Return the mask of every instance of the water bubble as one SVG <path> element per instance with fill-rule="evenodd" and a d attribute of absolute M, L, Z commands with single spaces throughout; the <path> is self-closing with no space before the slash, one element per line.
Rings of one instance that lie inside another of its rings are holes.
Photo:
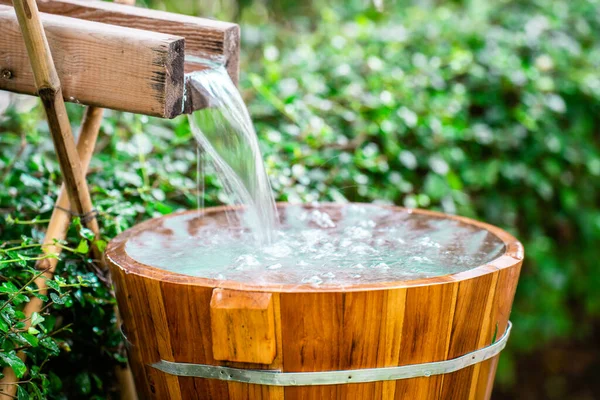
<path fill-rule="evenodd" d="M 380 263 L 378 263 L 371 266 L 371 268 L 385 270 L 390 269 L 390 268 L 387 263 L 382 262 Z"/>
<path fill-rule="evenodd" d="M 315 275 L 308 278 L 305 278 L 300 282 L 310 284 L 315 286 L 320 284 L 324 281 L 319 276 Z"/>
<path fill-rule="evenodd" d="M 368 230 L 364 228 L 358 226 L 354 226 L 346 229 L 345 233 L 347 234 L 349 238 L 354 239 L 358 239 L 358 240 L 370 238 L 373 234 Z"/>
<path fill-rule="evenodd" d="M 260 262 L 253 256 L 249 254 L 243 254 L 238 257 L 236 261 L 239 267 L 250 266 L 255 266 L 260 265 Z"/>
<path fill-rule="evenodd" d="M 275 243 L 275 244 L 263 248 L 263 252 L 266 254 L 276 258 L 282 258 L 287 256 L 291 254 L 292 250 L 287 244 L 283 243 Z"/>

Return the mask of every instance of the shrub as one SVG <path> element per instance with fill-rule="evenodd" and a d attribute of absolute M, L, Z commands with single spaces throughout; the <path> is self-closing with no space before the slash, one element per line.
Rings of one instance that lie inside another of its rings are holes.
<path fill-rule="evenodd" d="M 438 209 L 481 219 L 509 230 L 525 243 L 526 259 L 512 316 L 515 330 L 501 363 L 500 378 L 509 385 L 520 372 L 513 366 L 514 356 L 540 349 L 557 339 L 591 342 L 600 312 L 600 274 L 595 243 L 600 241 L 600 136 L 598 131 L 600 103 L 600 48 L 597 4 L 590 1 L 555 2 L 538 1 L 527 4 L 506 1 L 489 7 L 487 15 L 443 6 L 428 10 L 411 8 L 389 18 L 375 19 L 367 12 L 352 16 L 324 8 L 316 31 L 306 33 L 257 30 L 245 33 L 250 39 L 244 50 L 256 48 L 245 75 L 251 114 L 265 144 L 266 159 L 275 187 L 283 199 L 375 201 Z M 569 395 L 553 388 L 541 398 L 565 398 Z M 540 373 L 553 373 L 538 360 Z M 566 369 L 556 368 L 554 375 Z"/>

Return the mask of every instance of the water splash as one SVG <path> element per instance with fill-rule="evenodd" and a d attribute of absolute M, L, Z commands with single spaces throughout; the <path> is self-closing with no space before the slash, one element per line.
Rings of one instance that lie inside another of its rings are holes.
<path fill-rule="evenodd" d="M 227 218 L 220 212 L 199 216 L 194 213 L 168 217 L 130 238 L 126 246 L 127 253 L 137 261 L 163 269 L 187 275 L 257 284 L 306 284 L 316 286 L 323 284 L 347 286 L 357 284 L 402 281 L 427 278 L 466 271 L 491 261 L 505 252 L 504 242 L 487 230 L 452 219 L 385 207 L 361 205 L 334 206 L 325 204 L 308 206 L 289 205 L 281 208 L 281 224 L 275 231 L 271 245 L 257 246 L 242 230 L 227 224 Z"/>
<path fill-rule="evenodd" d="M 194 136 L 202 150 L 208 154 L 220 179 L 230 204 L 242 204 L 246 212 L 234 212 L 233 217 L 242 222 L 244 227 L 250 230 L 259 243 L 270 243 L 278 221 L 277 211 L 254 128 L 247 109 L 238 90 L 231 80 L 224 66 L 213 66 L 211 68 L 189 74 L 186 95 L 194 102 L 200 97 L 208 106 L 187 116 Z"/>

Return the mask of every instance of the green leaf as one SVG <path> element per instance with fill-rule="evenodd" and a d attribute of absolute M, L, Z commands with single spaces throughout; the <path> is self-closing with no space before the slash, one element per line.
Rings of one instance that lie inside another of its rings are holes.
<path fill-rule="evenodd" d="M 91 386 L 92 386 L 90 377 L 88 373 L 87 372 L 83 372 L 83 373 L 78 374 L 75 380 L 79 388 L 79 392 L 82 394 L 87 395 L 91 393 Z"/>
<path fill-rule="evenodd" d="M 96 240 L 94 243 L 96 247 L 97 247 L 99 252 L 104 253 L 105 249 L 106 249 L 107 243 L 105 240 Z"/>
<path fill-rule="evenodd" d="M 24 362 L 17 356 L 15 351 L 13 350 L 9 352 L 0 352 L 0 358 L 13 369 L 17 378 L 21 378 L 26 372 L 27 368 Z"/>
<path fill-rule="evenodd" d="M 28 333 L 32 335 L 36 335 L 40 333 L 40 331 L 33 327 L 29 327 L 28 329 Z"/>
<path fill-rule="evenodd" d="M 75 250 L 78 253 L 83 254 L 87 254 L 89 250 L 89 247 L 88 242 L 84 239 L 82 239 Z"/>
<path fill-rule="evenodd" d="M 9 281 L 7 282 L 3 282 L 1 286 L 0 284 L 0 293 L 4 293 L 13 294 L 19 291 L 19 289 L 13 284 L 14 283 Z"/>
<path fill-rule="evenodd" d="M 23 387 L 22 385 L 18 385 L 17 390 L 17 399 L 20 400 L 29 400 L 30 398 L 29 394 L 28 393 Z"/>
<path fill-rule="evenodd" d="M 496 323 L 495 328 L 491 342 L 492 344 L 496 342 L 498 331 L 498 323 Z"/>
<path fill-rule="evenodd" d="M 38 313 L 37 312 L 33 312 L 32 314 L 31 321 L 31 326 L 36 326 L 45 320 L 45 318 Z"/>
<path fill-rule="evenodd" d="M 55 290 L 58 292 L 60 292 L 60 285 L 57 281 L 49 279 L 47 280 L 46 281 L 46 285 L 50 288 Z"/>
<path fill-rule="evenodd" d="M 43 302 L 47 302 L 48 301 L 48 297 L 47 296 L 42 294 L 39 292 L 31 292 L 30 295 L 31 295 L 42 300 Z"/>
<path fill-rule="evenodd" d="M 29 333 L 22 333 L 20 334 L 23 339 L 33 347 L 37 347 L 39 343 L 39 341 L 37 337 Z"/>
<path fill-rule="evenodd" d="M 21 293 L 13 297 L 13 303 L 16 305 L 20 305 L 20 304 L 29 302 L 30 300 L 28 296 Z"/>
<path fill-rule="evenodd" d="M 6 318 L 3 312 L 2 315 L 0 317 L 0 331 L 4 332 L 8 332 L 9 328 L 10 330 L 10 325 L 7 321 L 6 319 L 8 319 L 10 321 L 6 315 Z"/>
<path fill-rule="evenodd" d="M 50 354 L 56 356 L 60 354 L 60 349 L 57 344 L 55 340 L 49 337 L 46 337 L 40 341 L 40 345 L 45 348 L 49 350 L 50 350 Z"/>
<path fill-rule="evenodd" d="M 173 212 L 173 207 L 169 206 L 166 204 L 162 202 L 157 201 L 153 203 L 155 207 L 156 211 L 157 211 L 162 214 L 165 215 Z"/>
<path fill-rule="evenodd" d="M 80 236 L 89 241 L 90 241 L 94 240 L 95 236 L 94 233 L 90 229 L 82 227 L 79 231 Z"/>
<path fill-rule="evenodd" d="M 30 385 L 30 389 L 35 397 L 35 398 L 39 400 L 43 400 L 45 397 L 42 392 L 35 383 L 33 383 Z"/>
<path fill-rule="evenodd" d="M 50 297 L 54 303 L 58 304 L 62 304 L 61 305 L 65 303 L 66 299 L 65 297 L 60 296 L 57 294 L 53 292 L 54 293 L 50 293 Z"/>

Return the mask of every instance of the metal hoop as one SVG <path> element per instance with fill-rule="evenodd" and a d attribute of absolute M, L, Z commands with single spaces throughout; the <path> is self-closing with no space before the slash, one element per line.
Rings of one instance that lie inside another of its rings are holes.
<path fill-rule="evenodd" d="M 284 372 L 273 370 L 259 370 L 243 369 L 220 366 L 171 362 L 163 360 L 150 366 L 172 375 L 188 377 L 195 377 L 274 386 L 304 386 L 375 382 L 423 377 L 451 373 L 484 361 L 498 355 L 505 347 L 513 325 L 509 320 L 506 331 L 500 339 L 488 346 L 456 358 L 444 361 L 400 366 L 366 369 L 307 372 Z"/>

